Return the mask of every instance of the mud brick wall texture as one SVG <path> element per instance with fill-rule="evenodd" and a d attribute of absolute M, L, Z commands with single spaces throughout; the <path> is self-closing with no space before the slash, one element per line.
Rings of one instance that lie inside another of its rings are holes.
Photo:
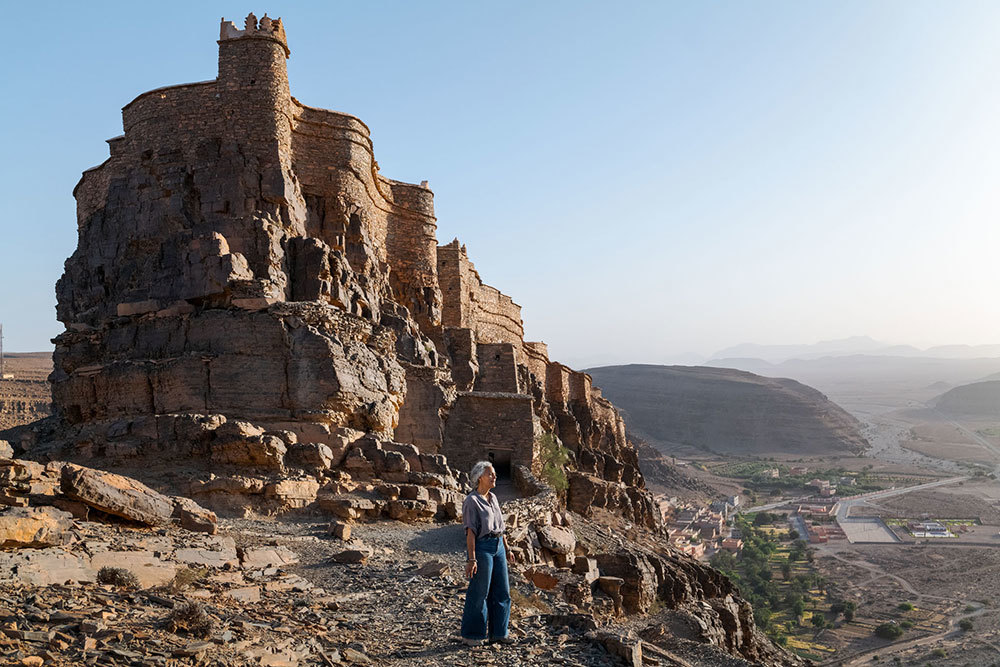
<path fill-rule="evenodd" d="M 109 141 L 110 158 L 84 173 L 74 192 L 78 205 L 78 245 L 57 285 L 57 313 L 66 330 L 57 337 L 52 380 L 54 422 L 63 425 L 67 448 L 154 454 L 161 459 L 187 449 L 174 443 L 171 430 L 142 427 L 163 415 L 216 415 L 264 425 L 281 423 L 289 433 L 321 433 L 323 443 L 347 442 L 361 434 L 406 442 L 464 465 L 489 456 L 539 470 L 536 436 L 551 431 L 580 457 L 586 449 L 630 462 L 635 458 L 620 416 L 591 385 L 590 377 L 549 360 L 545 343 L 525 342 L 520 305 L 483 281 L 459 240 L 438 246 L 433 193 L 426 184 L 408 184 L 380 175 L 368 126 L 350 114 L 306 106 L 291 96 L 285 65 L 290 52 L 281 20 L 250 16 L 239 27 L 225 20 L 220 26 L 218 77 L 211 81 L 159 88 L 140 95 L 122 109 L 124 134 Z M 597 488 L 607 467 L 592 466 L 590 488 Z M 130 440 L 128 448 L 108 442 L 110 432 Z"/>

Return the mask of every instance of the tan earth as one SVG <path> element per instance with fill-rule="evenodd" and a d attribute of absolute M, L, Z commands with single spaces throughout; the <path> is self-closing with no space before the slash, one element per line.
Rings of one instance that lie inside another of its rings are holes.
<path fill-rule="evenodd" d="M 0 379 L 0 430 L 32 422 L 51 413 L 51 390 L 47 379 L 52 370 L 52 353 L 48 352 L 8 354 L 4 354 L 4 375 L 12 375 L 10 379 Z"/>

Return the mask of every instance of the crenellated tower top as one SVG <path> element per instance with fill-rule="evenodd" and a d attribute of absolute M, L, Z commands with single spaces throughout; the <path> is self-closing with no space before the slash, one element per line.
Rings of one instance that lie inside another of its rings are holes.
<path fill-rule="evenodd" d="M 244 21 L 244 29 L 238 29 L 233 21 L 228 21 L 223 17 L 221 21 L 219 42 L 240 39 L 265 39 L 277 42 L 284 48 L 286 59 L 290 54 L 284 29 L 280 18 L 272 19 L 265 14 L 260 20 L 251 12 Z"/>

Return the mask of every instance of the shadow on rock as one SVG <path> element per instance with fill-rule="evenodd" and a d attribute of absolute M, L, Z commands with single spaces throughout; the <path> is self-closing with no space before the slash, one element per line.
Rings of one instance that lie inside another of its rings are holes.
<path fill-rule="evenodd" d="M 428 553 L 441 554 L 447 553 L 452 554 L 459 552 L 463 549 L 465 544 L 464 535 L 464 530 L 461 524 L 449 524 L 431 528 L 420 533 L 412 538 L 408 543 L 411 548 Z"/>

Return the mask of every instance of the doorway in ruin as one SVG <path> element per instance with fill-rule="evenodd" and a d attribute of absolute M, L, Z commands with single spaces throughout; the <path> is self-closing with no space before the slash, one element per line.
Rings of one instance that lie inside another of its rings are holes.
<path fill-rule="evenodd" d="M 495 492 L 500 502 L 504 502 L 519 497 L 516 489 L 513 484 L 511 463 L 512 459 L 513 450 L 509 449 L 492 447 L 487 449 L 486 458 L 493 466 L 497 476 Z"/>

